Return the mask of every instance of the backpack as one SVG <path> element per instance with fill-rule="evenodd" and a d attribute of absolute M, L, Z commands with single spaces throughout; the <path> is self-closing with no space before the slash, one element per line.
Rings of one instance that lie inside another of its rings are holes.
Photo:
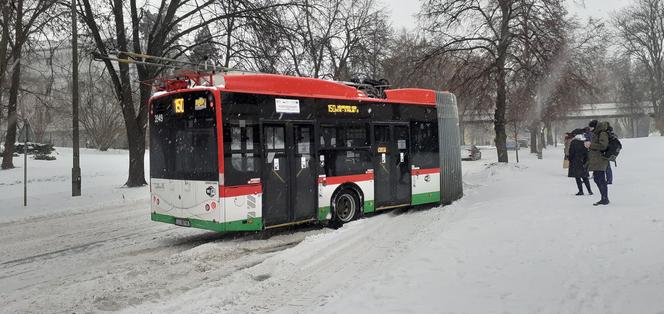
<path fill-rule="evenodd" d="M 622 149 L 622 145 L 620 141 L 617 137 L 613 132 L 609 131 L 610 132 L 607 132 L 609 138 L 609 142 L 607 147 L 605 150 L 601 151 L 602 155 L 604 158 L 615 162 L 617 157 Z"/>

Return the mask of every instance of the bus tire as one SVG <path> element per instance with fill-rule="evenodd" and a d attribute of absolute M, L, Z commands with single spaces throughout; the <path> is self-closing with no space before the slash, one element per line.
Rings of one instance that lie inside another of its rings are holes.
<path fill-rule="evenodd" d="M 333 209 L 332 226 L 341 227 L 344 223 L 348 223 L 356 218 L 361 210 L 358 197 L 355 191 L 351 189 L 347 188 L 338 192 L 333 199 Z"/>

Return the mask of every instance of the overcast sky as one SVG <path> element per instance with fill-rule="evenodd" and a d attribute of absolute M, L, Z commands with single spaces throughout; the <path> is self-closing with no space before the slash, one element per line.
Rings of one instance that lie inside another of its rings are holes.
<path fill-rule="evenodd" d="M 568 7 L 571 14 L 575 14 L 585 19 L 589 17 L 604 18 L 610 17 L 613 12 L 626 6 L 633 2 L 629 0 L 567 0 Z M 414 0 L 382 0 L 383 2 L 391 12 L 392 20 L 392 24 L 397 30 L 403 27 L 410 29 L 415 28 L 417 22 L 414 16 L 419 10 L 419 5 L 420 1 Z"/>

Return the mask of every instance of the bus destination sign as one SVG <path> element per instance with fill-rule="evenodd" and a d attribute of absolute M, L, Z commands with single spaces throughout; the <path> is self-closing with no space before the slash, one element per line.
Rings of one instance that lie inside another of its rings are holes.
<path fill-rule="evenodd" d="M 328 107 L 328 112 L 333 113 L 359 113 L 359 108 L 355 105 L 341 105 L 329 104 Z"/>

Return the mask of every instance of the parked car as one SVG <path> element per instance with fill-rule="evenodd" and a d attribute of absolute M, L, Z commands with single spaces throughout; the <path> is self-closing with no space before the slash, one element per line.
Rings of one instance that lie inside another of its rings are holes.
<path fill-rule="evenodd" d="M 518 141 L 520 149 L 521 148 L 528 148 L 529 146 L 529 140 L 527 139 L 519 139 Z"/>
<path fill-rule="evenodd" d="M 507 140 L 506 145 L 507 150 L 515 150 L 520 147 L 519 142 L 517 142 L 513 140 Z"/>
<path fill-rule="evenodd" d="M 473 145 L 462 145 L 461 148 L 461 156 L 462 160 L 471 161 L 480 160 L 481 158 L 481 152 L 479 148 L 477 146 Z"/>

